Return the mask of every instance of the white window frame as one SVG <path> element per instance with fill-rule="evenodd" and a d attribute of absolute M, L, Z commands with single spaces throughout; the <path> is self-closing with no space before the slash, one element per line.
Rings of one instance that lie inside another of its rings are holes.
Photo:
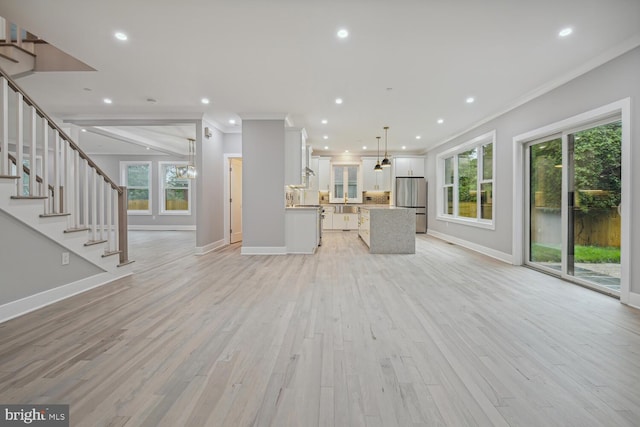
<path fill-rule="evenodd" d="M 188 183 L 188 210 L 165 210 L 165 181 L 164 166 L 171 165 L 178 167 L 179 166 L 187 166 L 189 162 L 179 161 L 159 161 L 158 166 L 159 210 L 159 215 L 191 215 L 192 197 L 192 179 L 186 179 Z"/>
<path fill-rule="evenodd" d="M 337 197 L 337 195 L 333 194 L 333 190 L 335 185 L 334 172 L 334 166 L 353 166 L 357 167 L 357 189 L 356 198 L 347 198 L 347 203 L 362 203 L 363 180 L 362 171 L 362 167 L 361 162 L 347 161 L 334 161 L 336 162 L 331 162 L 330 169 L 331 174 L 330 179 L 330 203 L 344 203 L 344 195 Z M 344 171 L 343 179 L 347 178 L 347 170 Z"/>
<path fill-rule="evenodd" d="M 127 171 L 129 166 L 136 165 L 149 165 L 148 180 L 149 201 L 148 204 L 149 208 L 146 210 L 127 210 L 127 215 L 152 215 L 152 208 L 153 204 L 152 195 L 153 191 L 152 186 L 152 161 L 120 161 L 120 179 L 121 185 L 127 187 L 127 191 L 129 188 L 138 189 L 144 189 L 144 187 L 128 187 L 128 180 Z"/>
<path fill-rule="evenodd" d="M 436 177 L 437 187 L 436 208 L 437 212 L 436 219 L 442 221 L 457 223 L 480 228 L 495 230 L 496 194 L 496 155 L 497 151 L 496 146 L 496 131 L 492 130 L 473 139 L 443 152 L 437 155 L 436 160 Z M 477 189 L 478 218 L 471 218 L 459 216 L 458 202 L 459 198 L 458 189 L 458 155 L 475 148 L 478 148 L 477 177 L 476 181 Z M 493 196 L 492 209 L 492 219 L 482 219 L 480 216 L 482 212 L 481 205 L 481 184 L 491 183 Z M 483 147 L 489 144 L 493 144 L 492 169 L 492 179 L 483 179 Z M 453 158 L 453 165 L 454 175 L 453 184 L 445 184 L 445 159 Z M 453 187 L 453 214 L 448 214 L 446 210 L 445 196 L 447 187 Z"/>

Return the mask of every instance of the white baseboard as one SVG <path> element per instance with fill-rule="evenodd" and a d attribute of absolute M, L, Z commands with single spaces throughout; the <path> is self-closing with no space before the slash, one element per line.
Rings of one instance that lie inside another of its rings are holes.
<path fill-rule="evenodd" d="M 629 295 L 629 300 L 627 304 L 628 305 L 633 307 L 637 309 L 640 309 L 640 294 L 632 292 L 630 292 Z"/>
<path fill-rule="evenodd" d="M 128 230 L 133 231 L 195 231 L 197 226 L 193 225 L 128 225 Z"/>
<path fill-rule="evenodd" d="M 496 259 L 509 264 L 513 264 L 513 259 L 512 255 L 480 245 L 452 236 L 429 229 L 427 234 L 442 240 L 453 243 L 458 245 L 475 251 Z"/>
<path fill-rule="evenodd" d="M 0 323 L 1 323 L 62 300 L 92 289 L 109 283 L 118 279 L 131 275 L 131 271 L 127 269 L 122 269 L 121 275 L 106 272 L 102 273 L 45 291 L 14 301 L 0 305 Z"/>
<path fill-rule="evenodd" d="M 244 255 L 286 255 L 287 251 L 286 247 L 247 247 L 243 246 L 241 249 L 241 254 Z"/>
<path fill-rule="evenodd" d="M 226 245 L 226 243 L 224 239 L 209 244 L 202 247 L 196 247 L 195 250 L 195 254 L 199 256 L 206 254 L 213 251 Z"/>

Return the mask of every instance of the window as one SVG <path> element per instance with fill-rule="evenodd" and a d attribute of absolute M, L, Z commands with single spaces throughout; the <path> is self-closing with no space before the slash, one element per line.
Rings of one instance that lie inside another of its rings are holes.
<path fill-rule="evenodd" d="M 122 185 L 127 186 L 128 210 L 128 214 L 151 214 L 151 162 L 121 162 L 120 164 Z"/>
<path fill-rule="evenodd" d="M 190 214 L 191 185 L 191 180 L 187 178 L 178 178 L 178 169 L 187 165 L 185 162 L 159 162 L 160 187 L 160 214 Z"/>
<path fill-rule="evenodd" d="M 438 219 L 463 223 L 488 228 L 493 228 L 494 206 L 493 200 L 494 190 L 494 174 L 495 162 L 494 158 L 495 130 L 441 154 L 437 158 L 439 189 L 440 195 L 437 200 Z"/>
<path fill-rule="evenodd" d="M 332 164 L 331 186 L 332 190 L 330 196 L 330 202 L 335 203 L 345 202 L 352 203 L 362 203 L 362 183 L 361 172 L 359 164 L 337 163 Z"/>

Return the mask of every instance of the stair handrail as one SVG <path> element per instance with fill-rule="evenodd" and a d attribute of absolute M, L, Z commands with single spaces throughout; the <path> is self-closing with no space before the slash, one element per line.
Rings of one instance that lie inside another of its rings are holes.
<path fill-rule="evenodd" d="M 85 161 L 88 166 L 93 169 L 98 176 L 107 183 L 112 190 L 117 194 L 117 210 L 116 214 L 118 226 L 117 233 L 117 245 L 116 250 L 119 255 L 119 266 L 130 264 L 132 262 L 128 258 L 127 213 L 127 192 L 125 186 L 120 186 L 113 181 L 55 122 L 27 93 L 0 67 L 0 76 L 6 80 L 7 86 L 17 93 L 22 97 L 22 101 L 34 109 L 36 114 L 41 118 L 46 121 L 48 127 L 56 132 L 59 137 L 68 144 L 69 148 L 78 153 L 78 157 Z M 17 168 L 17 158 L 15 161 Z M 94 226 L 94 236 L 95 234 L 95 224 Z"/>
<path fill-rule="evenodd" d="M 123 188 L 117 184 L 104 172 L 100 168 L 55 122 L 50 116 L 43 111 L 9 75 L 0 68 L 0 75 L 6 79 L 10 87 L 17 92 L 21 93 L 25 102 L 36 109 L 36 111 L 41 118 L 45 119 L 50 127 L 59 133 L 60 137 L 67 141 L 72 149 L 78 152 L 80 157 L 88 162 L 88 163 L 104 180 L 110 184 L 112 188 L 120 194 L 123 194 Z"/>

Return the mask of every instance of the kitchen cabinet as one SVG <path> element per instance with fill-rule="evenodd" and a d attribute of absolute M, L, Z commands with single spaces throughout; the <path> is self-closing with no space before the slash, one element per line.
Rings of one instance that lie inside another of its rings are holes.
<path fill-rule="evenodd" d="M 425 160 L 424 157 L 395 157 L 394 160 L 394 174 L 396 177 L 401 176 L 425 176 L 425 172 L 424 165 Z"/>
<path fill-rule="evenodd" d="M 331 163 L 331 178 L 330 203 L 362 203 L 362 181 L 361 168 L 359 163 Z"/>
<path fill-rule="evenodd" d="M 377 158 L 362 158 L 363 191 L 391 191 L 391 168 L 383 168 L 381 172 L 376 172 L 374 168 L 377 162 Z"/>
<path fill-rule="evenodd" d="M 331 172 L 331 158 L 327 157 L 319 157 L 318 164 L 318 169 L 316 173 L 318 177 L 318 191 L 326 192 L 330 192 Z"/>
<path fill-rule="evenodd" d="M 333 229 L 338 230 L 358 230 L 358 213 L 333 213 L 332 223 Z"/>
<path fill-rule="evenodd" d="M 304 128 L 299 128 L 291 127 L 285 129 L 285 185 L 302 186 L 307 186 L 308 182 L 305 168 L 309 166 L 308 149 L 306 143 L 307 135 Z"/>
<path fill-rule="evenodd" d="M 323 230 L 332 230 L 333 228 L 333 224 L 334 208 L 332 207 L 326 207 L 325 205 L 323 215 L 322 226 Z"/>
<path fill-rule="evenodd" d="M 294 208 L 285 208 L 285 241 L 287 253 L 296 254 L 314 254 L 320 241 L 319 219 L 320 209 L 316 207 L 298 207 Z"/>
<path fill-rule="evenodd" d="M 319 157 L 315 156 L 312 156 L 310 161 L 309 168 L 314 171 L 315 175 L 309 176 L 309 185 L 308 189 L 312 191 L 319 191 Z M 310 146 L 306 150 L 311 151 Z"/>

